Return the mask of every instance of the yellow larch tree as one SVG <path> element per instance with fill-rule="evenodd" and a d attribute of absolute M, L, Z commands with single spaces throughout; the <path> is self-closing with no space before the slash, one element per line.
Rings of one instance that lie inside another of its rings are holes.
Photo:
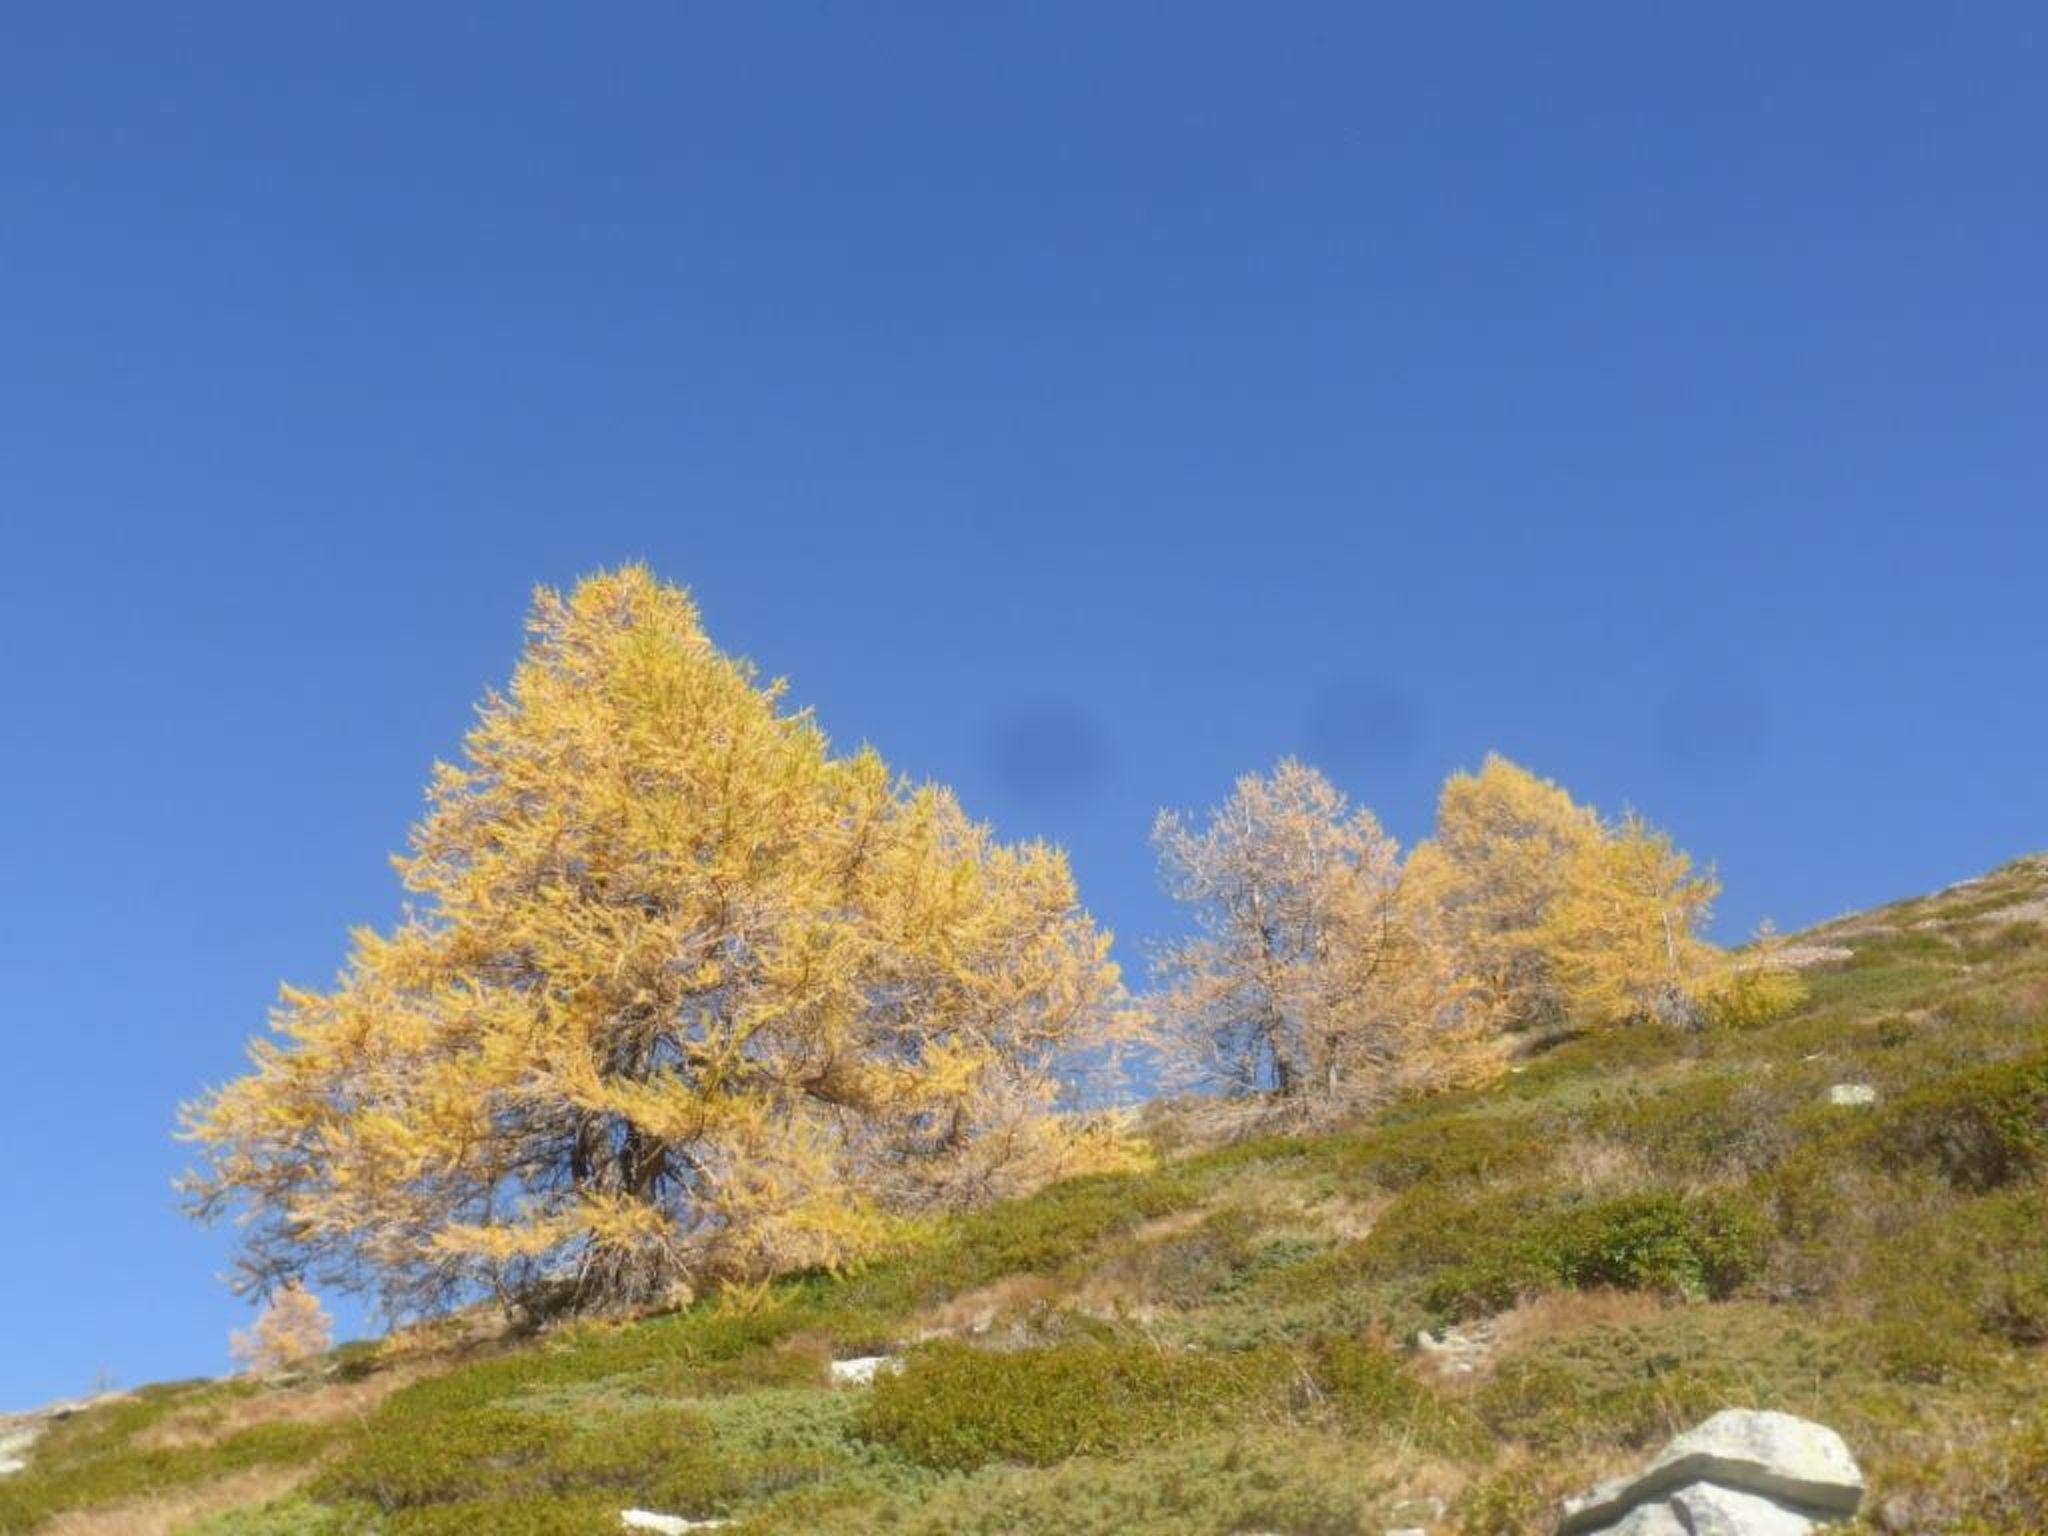
<path fill-rule="evenodd" d="M 392 932 L 358 931 L 348 967 L 330 991 L 287 990 L 249 1073 L 188 1109 L 187 1132 L 202 1150 L 186 1188 L 199 1215 L 240 1214 L 251 1283 L 304 1273 L 379 1293 L 393 1313 L 431 1312 L 485 1291 L 531 1306 L 632 1304 L 699 1280 L 838 1263 L 871 1247 L 898 1213 L 976 1192 L 1002 1192 L 1121 1150 L 1049 1116 L 1063 1061 L 1116 1027 L 1119 987 L 1107 940 L 1079 906 L 1065 857 L 1046 845 L 1001 846 L 943 790 L 900 783 L 871 750 L 835 756 L 813 719 L 708 640 L 689 597 L 635 566 L 536 596 L 528 647 L 506 692 L 487 696 L 460 765 L 438 766 L 408 853 L 395 861 L 412 903 Z"/>
<path fill-rule="evenodd" d="M 1417 908 L 1428 913 L 1443 946 L 1455 957 L 1456 974 L 1470 1004 L 1506 1030 L 1561 1021 L 1567 1007 L 1566 990 L 1557 973 L 1546 924 L 1580 854 L 1598 845 L 1604 834 L 1596 814 L 1573 801 L 1562 788 L 1493 753 L 1477 773 L 1453 774 L 1442 788 L 1433 835 L 1412 852 L 1405 875 Z"/>
<path fill-rule="evenodd" d="M 1632 814 L 1603 835 L 1572 850 L 1561 889 L 1547 911 L 1541 931 L 1542 946 L 1570 1017 L 1594 1026 L 1655 1018 L 1674 1023 L 1691 1023 L 1696 1016 L 1697 993 L 1718 965 L 1718 953 L 1699 936 L 1719 887 L 1711 875 L 1698 874 L 1670 837 Z"/>
<path fill-rule="evenodd" d="M 319 1300 L 295 1280 L 278 1287 L 250 1328 L 230 1334 L 230 1354 L 251 1375 L 265 1375 L 287 1370 L 328 1350 L 332 1344 L 332 1322 Z"/>

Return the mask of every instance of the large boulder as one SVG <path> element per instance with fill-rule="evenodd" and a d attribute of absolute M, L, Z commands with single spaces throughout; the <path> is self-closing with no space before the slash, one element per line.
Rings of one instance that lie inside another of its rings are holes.
<path fill-rule="evenodd" d="M 1718 1413 L 1671 1441 L 1654 1461 L 1638 1475 L 1606 1483 L 1566 1503 L 1559 1536 L 1598 1532 L 1605 1536 L 1643 1536 L 1659 1530 L 1680 1529 L 1702 1536 L 1799 1536 L 1818 1522 L 1855 1513 L 1865 1490 L 1862 1475 L 1841 1437 L 1823 1425 L 1780 1412 L 1733 1409 Z"/>

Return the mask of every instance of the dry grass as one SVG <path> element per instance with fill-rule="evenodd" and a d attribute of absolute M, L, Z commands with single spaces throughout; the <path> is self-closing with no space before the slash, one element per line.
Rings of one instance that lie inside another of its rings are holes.
<path fill-rule="evenodd" d="M 1771 957 L 1777 964 L 1796 969 L 1846 961 L 1853 958 L 1854 951 L 1843 944 L 1797 944 L 1781 947 Z"/>
<path fill-rule="evenodd" d="M 910 1336 L 920 1339 L 987 1333 L 1000 1322 L 1055 1305 L 1068 1294 L 1068 1288 L 1053 1276 L 1016 1273 L 951 1298 L 915 1318 Z"/>
<path fill-rule="evenodd" d="M 1392 1196 L 1380 1195 L 1364 1199 L 1339 1194 L 1311 1204 L 1303 1208 L 1303 1215 L 1314 1227 L 1345 1242 L 1359 1241 L 1369 1235 L 1380 1217 L 1394 1202 Z"/>
<path fill-rule="evenodd" d="M 1583 1190 L 1631 1191 L 1649 1188 L 1656 1182 L 1655 1171 L 1639 1149 L 1608 1140 L 1575 1135 L 1559 1143 L 1550 1168 L 1561 1183 Z"/>
<path fill-rule="evenodd" d="M 1211 1213 L 1212 1207 L 1205 1204 L 1144 1221 L 1132 1230 L 1131 1237 L 1136 1243 L 1145 1244 L 1162 1241 L 1194 1231 L 1201 1226 Z"/>
<path fill-rule="evenodd" d="M 103 1508 L 64 1513 L 42 1528 L 44 1536 L 166 1536 L 190 1524 L 231 1510 L 266 1503 L 284 1495 L 313 1475 L 314 1467 L 252 1469 L 207 1484 Z"/>
<path fill-rule="evenodd" d="M 1503 1354 L 1546 1341 L 1581 1333 L 1594 1329 L 1624 1327 L 1646 1321 L 1667 1310 L 1672 1303 L 1650 1292 L 1590 1290 L 1554 1292 L 1526 1301 L 1495 1318 L 1495 1347 Z"/>
<path fill-rule="evenodd" d="M 176 1412 L 141 1432 L 133 1442 L 141 1450 L 179 1450 L 211 1446 L 257 1426 L 273 1424 L 322 1424 L 349 1418 L 362 1418 L 395 1391 L 436 1372 L 436 1367 L 416 1364 L 391 1369 L 362 1380 L 292 1388 Z"/>

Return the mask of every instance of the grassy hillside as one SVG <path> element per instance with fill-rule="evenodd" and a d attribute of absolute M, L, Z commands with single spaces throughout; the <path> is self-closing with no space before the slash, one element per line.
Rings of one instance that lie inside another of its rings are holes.
<path fill-rule="evenodd" d="M 349 1347 L 299 1384 L 200 1383 L 153 1387 L 66 1420 L 34 1447 L 29 1471 L 0 1482 L 0 1532 L 567 1533 L 614 1531 L 626 1506 L 734 1520 L 734 1532 L 1357 1533 L 1407 1525 L 1484 1534 L 1549 1530 L 1557 1497 L 1640 1460 L 1644 1449 L 1721 1405 L 1774 1406 L 1821 1419 L 1843 1432 L 1873 1480 L 1866 1518 L 1894 1530 L 2048 1531 L 2048 934 L 2048 859 L 1803 935 L 1812 997 L 1794 1016 L 1755 1030 L 1682 1035 L 1655 1026 L 1563 1041 L 1488 1091 L 1431 1101 L 1337 1133 L 1175 1149 L 1175 1120 L 1160 1116 L 1161 1163 L 1144 1175 L 1085 1180 L 934 1230 L 916 1249 L 845 1279 L 810 1278 L 629 1325 L 576 1325 L 534 1340 Z M 828 1360 L 902 1349 L 907 1368 L 870 1388 L 829 1385 Z M 1830 1088 L 1870 1085 L 1874 1105 L 1834 1105 Z"/>

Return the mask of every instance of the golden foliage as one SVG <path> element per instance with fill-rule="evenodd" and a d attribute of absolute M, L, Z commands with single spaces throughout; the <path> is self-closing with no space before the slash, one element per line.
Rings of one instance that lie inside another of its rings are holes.
<path fill-rule="evenodd" d="M 1049 1119 L 1063 1059 L 1117 1027 L 1118 975 L 1057 850 L 999 844 L 943 790 L 898 782 L 872 750 L 835 756 L 810 715 L 785 708 L 783 687 L 713 648 L 687 595 L 631 567 L 536 597 L 527 650 L 506 693 L 487 696 L 460 764 L 436 766 L 426 815 L 396 867 L 417 905 L 391 933 L 358 931 L 348 969 L 330 992 L 287 989 L 251 1073 L 189 1110 L 188 1130 L 205 1155 L 188 1188 L 202 1214 L 240 1207 L 253 1218 L 247 1262 L 258 1278 L 310 1264 L 341 1282 L 377 1286 L 395 1311 L 433 1311 L 477 1293 L 584 1304 L 650 1299 L 682 1280 L 836 1264 L 883 1239 L 895 1213 L 970 1187 L 994 1187 L 1013 1148 L 1042 1166 L 1063 1132 Z"/>
<path fill-rule="evenodd" d="M 1500 1073 L 1512 1032 L 1568 1022 L 1595 1027 L 1648 1017 L 1690 1022 L 1710 989 L 1729 1008 L 1780 985 L 1745 972 L 1738 981 L 1699 934 L 1718 888 L 1663 834 L 1632 815 L 1610 826 L 1559 788 L 1495 754 L 1474 774 L 1455 774 L 1443 787 L 1434 835 L 1401 861 L 1394 840 L 1315 771 L 1295 761 L 1244 779 L 1198 829 L 1163 813 L 1154 832 L 1169 892 L 1195 909 L 1199 933 L 1160 956 L 1162 1034 L 1182 1079 L 1233 1094 L 1306 1095 L 1342 1104 L 1480 1084 Z"/>
<path fill-rule="evenodd" d="M 332 1345 L 332 1322 L 319 1300 L 295 1281 L 279 1287 L 250 1329 L 232 1333 L 229 1352 L 250 1374 L 263 1375 L 282 1371 L 327 1351 Z"/>
<path fill-rule="evenodd" d="M 1689 857 L 1675 848 L 1669 837 L 1632 815 L 1599 838 L 1575 848 L 1566 863 L 1562 887 L 1545 915 L 1539 938 L 1572 1018 L 1599 1025 L 1656 1016 L 1681 1023 L 1690 1017 L 1692 990 L 1714 961 L 1714 952 L 1696 934 L 1719 889 L 1712 877 L 1694 874 Z"/>
<path fill-rule="evenodd" d="M 1443 785 L 1433 837 L 1415 849 L 1406 872 L 1418 905 L 1433 915 L 1445 947 L 1455 954 L 1457 971 L 1477 1007 L 1505 1027 L 1522 1027 L 1559 1020 L 1565 1011 L 1565 996 L 1545 935 L 1545 925 L 1579 852 L 1601 840 L 1598 819 L 1559 787 L 1496 755 L 1489 755 L 1478 774 L 1455 774 Z"/>
<path fill-rule="evenodd" d="M 1809 994 L 1800 973 L 1783 958 L 1784 943 L 1771 925 L 1765 923 L 1749 946 L 1708 969 L 1692 988 L 1697 1004 L 1710 1022 L 1734 1029 L 1757 1028 L 1795 1011 Z"/>

